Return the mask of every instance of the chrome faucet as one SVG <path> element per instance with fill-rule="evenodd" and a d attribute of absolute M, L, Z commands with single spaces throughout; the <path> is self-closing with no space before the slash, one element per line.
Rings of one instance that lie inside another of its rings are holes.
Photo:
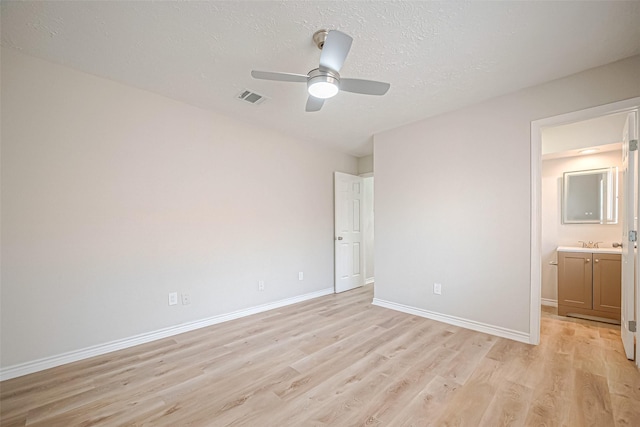
<path fill-rule="evenodd" d="M 604 243 L 602 242 L 597 242 L 589 241 L 588 243 L 583 241 L 579 241 L 577 242 L 582 243 L 582 247 L 585 248 L 599 248 L 599 243 Z"/>

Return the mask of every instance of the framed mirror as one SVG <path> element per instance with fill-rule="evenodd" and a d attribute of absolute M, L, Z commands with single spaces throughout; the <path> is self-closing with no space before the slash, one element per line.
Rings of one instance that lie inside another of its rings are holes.
<path fill-rule="evenodd" d="M 563 174 L 562 221 L 565 224 L 616 224 L 618 220 L 618 174 L 617 167 L 569 172 Z"/>

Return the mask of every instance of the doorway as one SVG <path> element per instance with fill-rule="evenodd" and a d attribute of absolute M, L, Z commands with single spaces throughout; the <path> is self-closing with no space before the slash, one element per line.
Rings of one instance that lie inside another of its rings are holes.
<path fill-rule="evenodd" d="M 335 265 L 334 292 L 337 293 L 374 283 L 374 182 L 373 173 L 365 173 L 358 176 L 339 172 L 334 172 L 334 242 L 334 255 Z"/>
<path fill-rule="evenodd" d="M 565 114 L 532 122 L 531 129 L 531 171 L 532 176 L 531 183 L 531 216 L 532 220 L 531 235 L 531 296 L 530 319 L 530 343 L 539 345 L 540 339 L 540 308 L 542 300 L 543 249 L 542 238 L 542 189 L 543 185 L 542 168 L 542 139 L 543 129 L 574 123 L 623 112 L 637 110 L 640 106 L 640 98 L 631 99 L 588 109 Z M 640 296 L 636 291 L 635 302 L 636 307 L 640 306 Z"/>

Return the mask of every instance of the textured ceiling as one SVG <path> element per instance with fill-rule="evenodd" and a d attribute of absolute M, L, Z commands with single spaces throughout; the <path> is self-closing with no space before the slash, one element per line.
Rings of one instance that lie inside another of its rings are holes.
<path fill-rule="evenodd" d="M 640 2 L 527 2 L 289 1 L 173 2 L 121 1 L 21 2 L 1 1 L 2 45 L 86 72 L 275 129 L 359 156 L 372 153 L 371 136 L 377 132 L 640 53 Z M 320 28 L 339 29 L 355 38 L 341 76 L 386 81 L 392 84 L 388 94 L 380 98 L 343 92 L 328 101 L 319 113 L 305 113 L 306 89 L 304 84 L 258 81 L 249 76 L 252 69 L 305 74 L 317 66 L 320 52 L 312 43 L 311 35 Z M 269 97 L 262 105 L 253 105 L 233 99 L 245 87 Z"/>

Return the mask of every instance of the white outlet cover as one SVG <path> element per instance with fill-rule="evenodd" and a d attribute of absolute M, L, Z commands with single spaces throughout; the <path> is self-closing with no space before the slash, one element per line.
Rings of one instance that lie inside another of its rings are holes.
<path fill-rule="evenodd" d="M 183 293 L 182 296 L 182 304 L 185 305 L 189 305 L 190 303 L 190 295 L 187 293 Z"/>
<path fill-rule="evenodd" d="M 170 292 L 168 298 L 168 303 L 171 307 L 171 305 L 176 305 L 178 302 L 178 296 L 177 292 Z"/>
<path fill-rule="evenodd" d="M 441 295 L 442 289 L 442 285 L 439 283 L 434 283 L 433 289 L 433 293 L 439 295 Z"/>
<path fill-rule="evenodd" d="M 302 281 L 304 277 L 304 276 L 303 272 L 299 272 L 298 277 L 300 281 Z"/>

